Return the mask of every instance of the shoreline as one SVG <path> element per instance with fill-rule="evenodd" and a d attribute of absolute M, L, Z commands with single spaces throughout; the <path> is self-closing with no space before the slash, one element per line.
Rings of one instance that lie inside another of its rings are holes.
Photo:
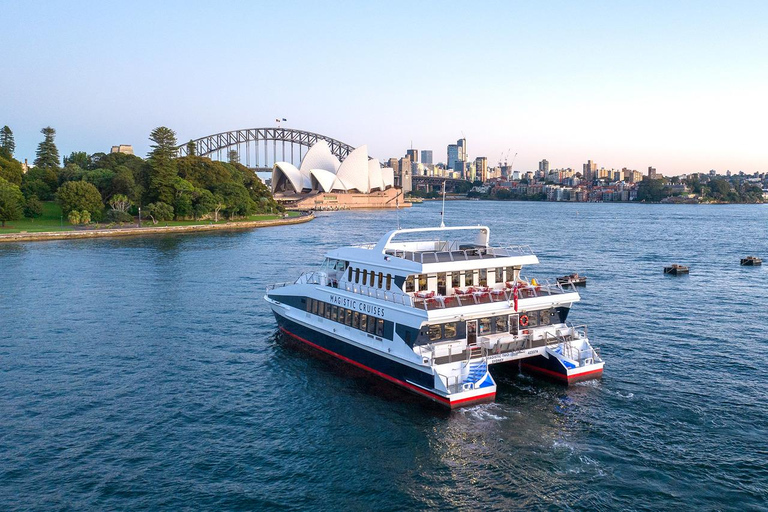
<path fill-rule="evenodd" d="M 30 233 L 16 233 L 0 234 L 0 243 L 7 242 L 17 242 L 63 240 L 151 235 L 189 233 L 223 230 L 238 230 L 285 225 L 298 224 L 308 222 L 315 218 L 314 213 L 310 212 L 296 217 L 269 220 L 253 221 L 238 221 L 221 224 L 207 224 L 180 226 L 158 226 L 103 229 L 38 232 Z"/>

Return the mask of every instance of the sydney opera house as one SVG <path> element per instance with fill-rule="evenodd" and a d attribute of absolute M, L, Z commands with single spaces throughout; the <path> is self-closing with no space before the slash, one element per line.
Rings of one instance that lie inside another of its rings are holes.
<path fill-rule="evenodd" d="M 390 168 L 383 168 L 377 159 L 369 159 L 366 145 L 361 146 L 352 151 L 343 161 L 339 161 L 332 153 L 326 142 L 320 140 L 309 149 L 298 168 L 288 162 L 276 162 L 273 168 L 272 179 L 272 190 L 276 200 L 301 209 L 334 209 L 394 207 L 403 200 L 395 201 L 399 191 L 394 189 L 394 171 Z"/>

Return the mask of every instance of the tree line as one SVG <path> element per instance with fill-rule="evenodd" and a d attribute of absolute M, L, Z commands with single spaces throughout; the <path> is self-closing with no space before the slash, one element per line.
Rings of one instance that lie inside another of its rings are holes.
<path fill-rule="evenodd" d="M 61 160 L 55 141 L 56 131 L 49 126 L 40 130 L 44 138 L 38 145 L 33 166 L 25 172 L 21 163 L 14 158 L 15 144 L 13 133 L 7 125 L 0 129 L 0 221 L 18 220 L 23 216 L 34 218 L 42 214 L 42 201 L 57 200 L 71 224 L 86 224 L 92 221 L 132 222 L 139 209 L 156 223 L 164 220 L 213 219 L 218 221 L 221 215 L 232 220 L 254 214 L 283 212 L 283 208 L 274 201 L 270 191 L 251 170 L 239 163 L 236 152 L 230 152 L 229 163 L 194 155 L 194 145 L 190 144 L 188 157 L 176 157 L 176 132 L 166 127 L 155 128 L 150 134 L 151 150 L 146 159 L 123 153 L 99 153 L 73 152 Z"/>

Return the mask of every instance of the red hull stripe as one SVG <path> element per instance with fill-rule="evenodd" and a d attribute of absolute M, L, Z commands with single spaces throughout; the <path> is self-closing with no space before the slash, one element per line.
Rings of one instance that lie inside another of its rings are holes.
<path fill-rule="evenodd" d="M 587 375 L 598 373 L 602 373 L 603 369 L 598 369 L 584 372 L 568 376 L 551 370 L 532 365 L 528 363 L 522 363 L 522 366 L 530 370 L 543 373 L 566 381 Z"/>
<path fill-rule="evenodd" d="M 384 379 L 422 395 L 450 406 L 470 401 L 474 401 L 495 396 L 495 391 L 487 394 L 452 401 L 439 395 L 430 392 L 404 381 L 395 378 L 371 368 L 316 344 L 293 333 L 280 326 L 280 330 L 294 338 L 323 352 L 376 375 Z"/>

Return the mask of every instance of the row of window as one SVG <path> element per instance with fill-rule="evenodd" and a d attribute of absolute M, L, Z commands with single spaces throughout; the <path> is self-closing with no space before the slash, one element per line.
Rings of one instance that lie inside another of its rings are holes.
<path fill-rule="evenodd" d="M 484 335 L 506 333 L 518 334 L 520 328 L 526 328 L 549 325 L 556 322 L 557 310 L 553 308 L 539 311 L 522 312 L 518 314 L 481 318 L 477 320 L 466 321 L 466 334 L 468 339 L 478 335 Z M 430 341 L 451 340 L 464 335 L 459 331 L 457 322 L 430 325 L 423 334 L 428 335 Z M 523 325 L 525 320 L 521 320 L 524 315 L 527 319 L 527 324 Z"/>
<path fill-rule="evenodd" d="M 460 271 L 456 272 L 443 272 L 437 274 L 437 292 L 442 295 L 446 295 L 447 284 L 450 279 L 452 286 L 488 286 L 489 282 L 493 284 L 513 280 L 515 275 L 515 271 L 514 267 L 500 267 L 498 268 Z M 427 277 L 426 273 L 418 275 L 411 275 L 406 278 L 405 285 L 405 291 L 410 292 L 426 290 L 428 286 Z M 464 282 L 461 284 L 462 276 Z"/>
<path fill-rule="evenodd" d="M 381 337 L 384 335 L 384 320 L 355 311 L 320 301 L 312 298 L 307 298 L 307 312 L 320 316 L 335 322 Z"/>
<path fill-rule="evenodd" d="M 393 277 L 391 274 L 384 274 L 381 272 L 370 271 L 363 269 L 350 267 L 349 266 L 347 280 L 352 283 L 354 277 L 354 283 L 366 286 L 382 288 L 389 290 L 391 289 Z"/>

